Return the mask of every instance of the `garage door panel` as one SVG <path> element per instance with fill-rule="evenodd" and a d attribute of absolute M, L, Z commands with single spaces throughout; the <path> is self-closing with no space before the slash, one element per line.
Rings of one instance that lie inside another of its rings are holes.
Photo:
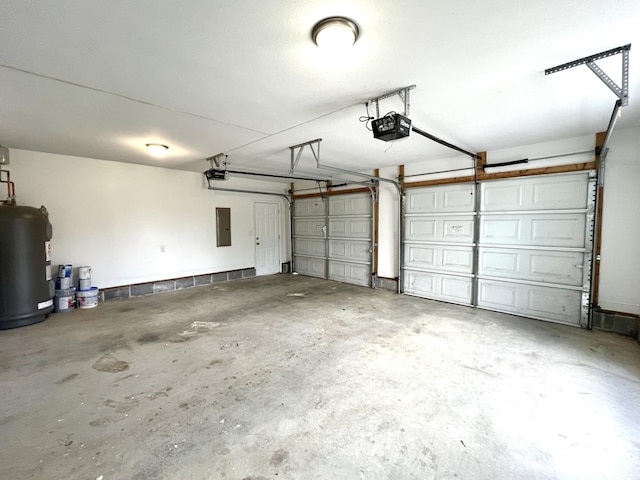
<path fill-rule="evenodd" d="M 297 199 L 294 203 L 294 217 L 307 216 L 324 216 L 326 211 L 326 207 L 325 202 L 321 199 L 317 199 L 312 198 L 308 199 Z"/>
<path fill-rule="evenodd" d="M 405 211 L 407 214 L 450 213 L 473 211 L 474 205 L 473 186 L 465 184 L 466 185 L 451 185 L 439 187 L 432 187 L 428 189 L 412 189 L 407 191 L 405 203 Z"/>
<path fill-rule="evenodd" d="M 294 222 L 294 236 L 303 236 L 324 237 L 325 223 L 324 219 L 318 219 L 312 218 L 308 219 L 302 218 L 297 218 Z"/>
<path fill-rule="evenodd" d="M 480 242 L 486 244 L 545 246 L 558 247 L 573 247 L 580 248 L 584 246 L 585 236 L 585 213 L 560 213 L 558 214 L 534 214 L 512 215 L 482 215 L 480 225 Z"/>
<path fill-rule="evenodd" d="M 587 207 L 588 173 L 554 176 L 542 176 L 485 182 L 481 184 L 482 211 L 488 212 L 495 211 L 555 210 L 574 209 L 583 209 Z"/>
<path fill-rule="evenodd" d="M 300 274 L 305 275 L 323 278 L 327 278 L 326 273 L 326 259 L 313 258 L 295 255 L 295 271 Z"/>
<path fill-rule="evenodd" d="M 367 239 L 371 238 L 371 218 L 367 217 L 357 218 L 350 218 L 347 217 L 343 218 L 330 218 L 329 223 L 329 237 L 336 237 L 365 238 Z"/>
<path fill-rule="evenodd" d="M 472 247 L 459 247 L 439 245 L 405 244 L 405 263 L 408 268 L 445 271 L 449 271 L 459 273 L 472 273 L 473 263 L 473 251 Z"/>
<path fill-rule="evenodd" d="M 294 241 L 294 246 L 296 254 L 303 255 L 326 257 L 326 243 L 324 239 L 304 238 L 296 238 Z"/>
<path fill-rule="evenodd" d="M 506 249 L 479 247 L 479 276 L 486 276 L 507 278 L 520 280 L 576 286 L 581 286 L 583 281 L 583 270 L 584 254 L 580 252 L 565 252 L 537 250 Z"/>
<path fill-rule="evenodd" d="M 471 304 L 472 284 L 472 279 L 469 277 L 459 277 L 429 272 L 421 272 L 405 270 L 404 278 L 405 292 L 411 294 L 423 297 L 468 305 Z"/>
<path fill-rule="evenodd" d="M 357 264 L 332 260 L 329 260 L 329 279 L 359 285 L 366 286 L 370 286 L 371 267 L 367 264 Z"/>
<path fill-rule="evenodd" d="M 358 194 L 356 195 L 338 195 L 329 197 L 329 215 L 371 215 L 371 197 L 367 194 Z"/>
<path fill-rule="evenodd" d="M 473 243 L 473 237 L 474 217 L 469 215 L 464 215 L 453 218 L 439 217 L 407 217 L 405 227 L 406 239 L 408 241 L 443 242 L 452 243 Z"/>
<path fill-rule="evenodd" d="M 582 291 L 578 290 L 571 290 L 560 288 L 479 279 L 478 284 L 478 306 L 484 308 L 553 321 L 578 326 L 581 312 Z"/>
<path fill-rule="evenodd" d="M 329 257 L 333 259 L 337 258 L 340 259 L 351 259 L 366 262 L 370 261 L 371 254 L 370 249 L 370 242 L 361 242 L 346 240 L 341 240 L 331 239 L 329 242 Z"/>
<path fill-rule="evenodd" d="M 366 286 L 371 286 L 372 264 L 372 202 L 371 195 L 366 193 L 336 195 L 325 198 L 296 199 L 294 203 L 293 248 L 294 265 L 295 271 L 301 274 L 325 278 Z"/>

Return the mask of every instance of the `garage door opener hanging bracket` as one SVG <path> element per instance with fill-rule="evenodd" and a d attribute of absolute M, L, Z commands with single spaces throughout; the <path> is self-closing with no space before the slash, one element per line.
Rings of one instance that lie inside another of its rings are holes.
<path fill-rule="evenodd" d="M 410 113 L 410 90 L 416 88 L 416 85 L 411 85 L 398 90 L 393 91 L 383 95 L 382 96 L 369 99 L 367 103 L 370 104 L 375 104 L 376 114 L 376 118 L 380 118 L 379 105 L 379 101 L 385 99 L 398 95 L 404 104 L 404 108 L 403 115 L 408 117 Z"/>
<path fill-rule="evenodd" d="M 614 106 L 613 112 L 606 133 L 605 138 L 601 146 L 596 149 L 596 154 L 601 156 L 601 164 L 603 164 L 608 152 L 607 146 L 616 122 L 621 113 L 621 108 L 628 105 L 629 63 L 629 52 L 631 48 L 631 44 L 627 44 L 616 48 L 592 55 L 560 65 L 545 70 L 545 76 L 551 74 L 581 65 L 586 65 L 618 98 Z M 622 68 L 621 87 L 599 67 L 595 62 L 601 59 L 613 56 L 618 54 L 622 54 Z"/>
<path fill-rule="evenodd" d="M 319 163 L 320 149 L 320 143 L 323 139 L 316 139 L 311 141 L 310 141 L 289 147 L 291 156 L 290 173 L 293 173 L 297 167 L 301 157 L 303 151 L 306 146 L 309 146 L 317 165 Z M 317 147 L 317 152 L 314 148 L 315 144 Z"/>
<path fill-rule="evenodd" d="M 631 48 L 631 44 L 627 44 L 616 48 L 592 55 L 560 65 L 545 70 L 545 75 L 547 75 L 572 68 L 584 64 L 608 87 L 616 94 L 621 102 L 621 106 L 628 106 L 628 88 L 629 66 L 629 52 Z M 622 53 L 622 86 L 618 86 L 595 62 L 598 60 Z"/>

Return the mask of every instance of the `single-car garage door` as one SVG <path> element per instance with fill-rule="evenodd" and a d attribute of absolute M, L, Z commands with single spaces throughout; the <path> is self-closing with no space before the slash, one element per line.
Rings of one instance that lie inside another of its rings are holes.
<path fill-rule="evenodd" d="M 294 204 L 294 269 L 297 273 L 340 281 L 365 286 L 371 286 L 372 282 L 373 234 L 373 208 L 371 195 L 367 193 L 355 193 L 351 194 L 335 195 L 324 198 L 295 199 Z"/>
<path fill-rule="evenodd" d="M 405 200 L 404 239 L 404 293 L 429 298 L 467 305 L 472 305 L 475 203 L 474 187 L 471 183 L 434 187 L 408 189 Z"/>
<path fill-rule="evenodd" d="M 591 250 L 592 244 L 595 182 L 586 172 L 577 174 L 551 175 L 483 182 L 481 186 L 480 229 L 478 253 L 478 293 L 477 306 L 565 324 L 587 326 Z"/>
<path fill-rule="evenodd" d="M 404 292 L 410 294 L 577 326 L 587 326 L 594 210 L 595 179 L 592 171 L 568 174 L 534 176 L 481 182 L 476 200 L 474 184 L 460 184 L 408 189 L 406 194 L 404 248 Z"/>

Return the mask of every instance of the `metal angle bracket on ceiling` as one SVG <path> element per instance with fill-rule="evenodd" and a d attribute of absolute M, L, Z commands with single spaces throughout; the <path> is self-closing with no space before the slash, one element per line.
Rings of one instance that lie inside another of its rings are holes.
<path fill-rule="evenodd" d="M 592 55 L 560 65 L 545 70 L 545 75 L 547 75 L 572 68 L 584 64 L 608 87 L 613 91 L 619 99 L 622 106 L 628 106 L 628 88 L 629 66 L 629 52 L 631 48 L 631 44 L 629 44 L 596 54 Z M 595 62 L 598 60 L 622 53 L 622 86 L 618 86 Z"/>
<path fill-rule="evenodd" d="M 205 160 L 210 162 L 212 168 L 213 168 L 214 163 L 217 168 L 220 168 L 221 164 L 225 166 L 229 163 L 226 160 L 226 154 L 222 153 L 220 153 L 208 158 Z"/>
<path fill-rule="evenodd" d="M 410 108 L 410 90 L 414 89 L 417 85 L 413 85 L 397 90 L 393 91 L 378 97 L 372 98 L 367 101 L 368 104 L 375 104 L 376 112 L 376 118 L 380 118 L 379 105 L 379 101 L 388 98 L 398 95 L 404 103 L 404 108 L 403 115 L 408 117 Z"/>
<path fill-rule="evenodd" d="M 317 165 L 319 165 L 320 147 L 320 143 L 323 139 L 317 139 L 289 147 L 291 155 L 290 173 L 293 173 L 298 165 L 303 151 L 306 146 L 309 146 Z M 317 145 L 317 152 L 314 148 L 314 145 Z"/>

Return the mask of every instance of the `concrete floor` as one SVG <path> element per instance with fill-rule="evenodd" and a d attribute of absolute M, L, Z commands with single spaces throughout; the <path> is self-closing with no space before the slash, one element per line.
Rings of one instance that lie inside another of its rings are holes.
<path fill-rule="evenodd" d="M 0 479 L 24 479 L 252 479 L 640 479 L 640 346 L 631 338 L 551 324 L 305 277 L 281 274 L 102 304 L 97 309 L 54 315 L 42 324 L 0 332 Z"/>

